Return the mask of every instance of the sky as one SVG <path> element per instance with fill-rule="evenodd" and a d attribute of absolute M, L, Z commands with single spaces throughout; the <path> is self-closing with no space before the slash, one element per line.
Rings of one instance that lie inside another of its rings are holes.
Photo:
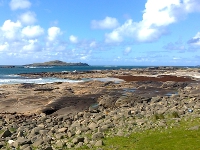
<path fill-rule="evenodd" d="M 193 66 L 200 65 L 200 0 L 72 0 L 47 0 L 0 0 L 0 65 L 20 65 L 39 62 L 43 62 L 55 60 L 59 60 L 67 62 L 83 62 L 92 65 L 104 65 L 159 66 Z"/>

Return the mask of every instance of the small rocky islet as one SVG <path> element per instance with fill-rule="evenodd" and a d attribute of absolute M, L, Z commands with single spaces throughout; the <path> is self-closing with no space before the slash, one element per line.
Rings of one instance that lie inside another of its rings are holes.
<path fill-rule="evenodd" d="M 64 83 L 38 84 L 26 84 L 4 85 L 0 85 L 0 149 L 23 149 L 25 150 L 38 149 L 50 150 L 59 149 L 91 148 L 103 146 L 105 137 L 120 136 L 128 136 L 132 133 L 157 128 L 167 128 L 175 126 L 179 124 L 180 120 L 194 119 L 200 117 L 200 68 L 186 68 L 160 67 L 158 68 L 135 69 L 127 70 L 123 69 L 117 70 L 112 70 L 76 72 L 46 73 L 20 74 L 23 76 L 32 77 L 54 77 L 66 79 L 94 79 L 88 81 L 77 83 Z M 200 126 L 196 126 L 189 129 L 192 130 L 198 130 Z M 100 77 L 103 81 L 98 80 Z"/>

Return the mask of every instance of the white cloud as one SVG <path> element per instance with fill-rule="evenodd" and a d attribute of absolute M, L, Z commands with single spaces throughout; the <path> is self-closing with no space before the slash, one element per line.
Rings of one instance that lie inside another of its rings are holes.
<path fill-rule="evenodd" d="M 188 41 L 188 45 L 189 44 L 193 46 L 198 46 L 199 48 L 200 44 L 200 32 L 198 32 L 193 38 Z"/>
<path fill-rule="evenodd" d="M 24 9 L 32 7 L 31 6 L 31 2 L 30 4 L 29 0 L 11 0 L 10 5 L 11 10 Z"/>
<path fill-rule="evenodd" d="M 115 29 L 110 33 L 105 34 L 105 42 L 109 43 L 114 42 L 120 42 L 124 40 L 126 38 L 132 38 L 140 42 L 149 42 L 154 41 L 158 39 L 164 34 L 166 34 L 166 27 L 173 23 L 177 22 L 178 21 L 183 18 L 186 14 L 196 11 L 200 11 L 200 1 L 198 0 L 182 0 L 184 1 L 176 0 L 168 0 L 164 1 L 158 0 L 147 0 L 145 7 L 145 8 L 142 21 L 138 22 L 134 22 L 130 19 L 126 21 L 123 25 Z"/>
<path fill-rule="evenodd" d="M 96 29 L 111 29 L 115 28 L 119 26 L 119 24 L 116 18 L 108 17 L 107 17 L 103 20 L 92 20 L 91 23 L 91 28 Z"/>
<path fill-rule="evenodd" d="M 94 41 L 93 41 L 88 45 L 92 48 L 93 48 L 97 46 L 96 42 Z"/>
<path fill-rule="evenodd" d="M 73 43 L 78 43 L 78 38 L 76 36 L 72 35 L 69 37 L 70 42 Z"/>
<path fill-rule="evenodd" d="M 52 27 L 48 29 L 48 39 L 49 41 L 53 41 L 57 39 L 58 36 L 62 34 L 60 28 L 56 27 Z"/>
<path fill-rule="evenodd" d="M 106 37 L 105 43 L 106 42 L 107 43 L 118 42 L 122 42 L 123 40 L 121 33 L 119 31 L 121 30 L 114 30 L 114 31 L 110 33 L 105 35 Z"/>
<path fill-rule="evenodd" d="M 124 55 L 129 55 L 127 54 L 131 53 L 132 49 L 131 47 L 126 47 L 124 51 Z"/>
<path fill-rule="evenodd" d="M 44 29 L 42 28 L 38 25 L 36 26 L 27 26 L 22 29 L 22 35 L 23 35 L 29 38 L 35 38 L 41 36 L 43 33 L 44 35 Z"/>
<path fill-rule="evenodd" d="M 181 42 L 177 41 L 179 42 L 171 43 L 171 42 L 164 46 L 163 48 L 169 50 L 176 50 L 183 51 L 187 49 L 185 45 Z"/>
<path fill-rule="evenodd" d="M 28 40 L 27 44 L 23 46 L 23 50 L 28 51 L 34 51 L 38 50 L 38 46 L 37 43 L 38 45 L 38 40 L 36 39 L 34 40 Z"/>
<path fill-rule="evenodd" d="M 8 50 L 9 46 L 10 45 L 6 42 L 2 44 L 0 44 L 0 51 L 4 51 Z"/>
<path fill-rule="evenodd" d="M 9 40 L 14 40 L 20 37 L 18 37 L 21 27 L 22 27 L 21 22 L 17 21 L 18 22 L 13 22 L 10 20 L 6 20 L 1 28 L 0 28 L 2 32 L 3 37 L 4 37 Z"/>
<path fill-rule="evenodd" d="M 36 14 L 33 12 L 27 11 L 29 12 L 24 13 L 19 17 L 21 22 L 25 24 L 29 24 L 27 25 L 32 24 L 33 24 L 37 21 L 36 18 Z"/>

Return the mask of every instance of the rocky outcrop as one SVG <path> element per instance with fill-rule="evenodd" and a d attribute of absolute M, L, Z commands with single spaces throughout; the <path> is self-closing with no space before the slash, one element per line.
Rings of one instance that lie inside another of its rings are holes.
<path fill-rule="evenodd" d="M 200 83 L 198 79 L 193 80 L 189 77 L 167 76 L 163 78 L 169 78 L 174 80 L 162 81 L 162 77 L 152 80 L 144 80 L 145 76 L 141 78 L 141 71 L 136 79 L 130 72 L 126 71 L 118 70 L 116 75 L 120 75 L 126 82 L 114 82 L 88 81 L 80 83 L 56 83 L 41 85 L 34 84 L 0 85 L 0 148 L 6 149 L 43 149 L 47 150 L 56 149 L 73 149 L 78 148 L 82 149 L 85 147 L 92 148 L 99 147 L 104 145 L 104 137 L 121 136 L 126 137 L 135 132 L 141 132 L 150 129 L 161 129 L 172 128 L 179 125 L 180 120 L 188 120 L 200 117 Z M 88 76 L 113 76 L 115 71 L 107 73 L 102 70 L 100 74 L 97 70 L 97 73 L 76 73 L 77 77 Z M 199 126 L 194 126 L 186 130 L 199 130 Z M 70 74 L 65 74 L 61 77 L 65 77 Z M 126 80 L 127 76 L 130 80 Z M 145 79 L 153 79 L 148 77 Z"/>

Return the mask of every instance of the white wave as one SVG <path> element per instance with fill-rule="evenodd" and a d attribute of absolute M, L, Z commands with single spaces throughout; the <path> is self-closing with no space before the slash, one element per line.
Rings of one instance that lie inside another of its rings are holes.
<path fill-rule="evenodd" d="M 24 68 L 32 69 L 39 68 L 53 68 L 53 66 L 45 67 L 40 67 L 28 66 L 24 66 Z"/>
<path fill-rule="evenodd" d="M 12 74 L 8 74 L 10 75 L 4 75 L 4 77 L 20 77 L 20 75 Z"/>
<path fill-rule="evenodd" d="M 65 79 L 49 78 L 45 78 L 31 79 L 28 78 L 24 79 L 0 79 L 0 85 L 5 84 L 14 84 L 27 83 L 42 84 L 50 83 L 59 82 L 68 82 L 72 83 L 83 82 L 83 80 L 71 80 Z"/>

